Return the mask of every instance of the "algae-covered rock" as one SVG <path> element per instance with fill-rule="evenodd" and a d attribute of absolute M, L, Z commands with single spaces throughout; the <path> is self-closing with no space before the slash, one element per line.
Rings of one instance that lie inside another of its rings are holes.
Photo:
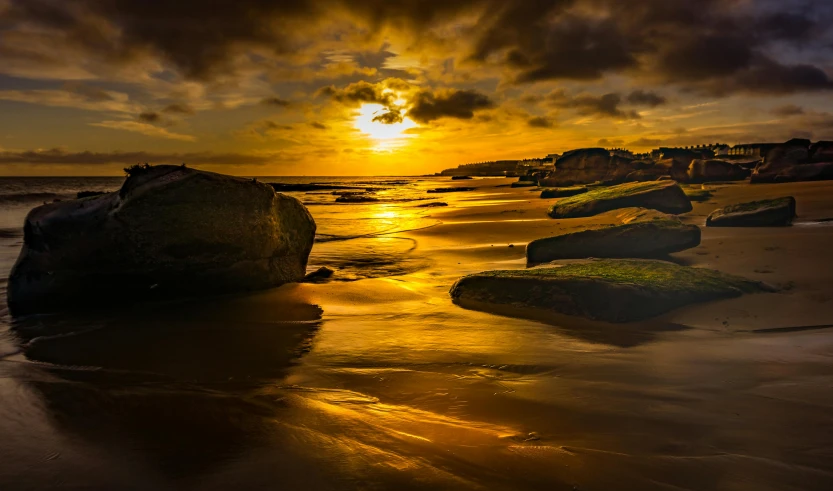
<path fill-rule="evenodd" d="M 100 308 L 141 299 L 260 289 L 300 280 L 304 275 L 316 228 L 311 215 L 297 199 L 277 193 L 269 184 L 177 166 L 134 167 L 119 191 L 83 199 L 48 204 L 31 210 L 24 223 L 24 246 L 9 278 L 8 303 L 14 314 L 40 313 L 73 308 Z"/>
<path fill-rule="evenodd" d="M 526 254 L 528 263 L 541 263 L 561 259 L 573 259 L 594 257 L 599 258 L 642 258 L 661 257 L 671 253 L 699 246 L 701 234 L 699 227 L 692 225 L 685 225 L 676 219 L 669 218 L 634 222 L 621 225 L 570 233 L 534 240 L 527 245 Z"/>
<path fill-rule="evenodd" d="M 692 206 L 690 201 L 678 184 L 672 181 L 656 181 L 654 182 L 638 182 L 594 189 L 586 193 L 563 199 L 555 203 L 548 211 L 548 215 L 553 218 L 567 218 L 591 216 L 615 209 L 629 207 L 640 207 L 653 209 L 667 213 L 675 214 L 684 213 L 692 210 Z"/>
<path fill-rule="evenodd" d="M 542 190 L 540 197 L 543 199 L 548 199 L 566 197 L 574 196 L 580 194 L 586 193 L 588 190 L 588 188 L 583 186 L 572 186 L 574 187 L 551 188 L 546 189 Z"/>
<path fill-rule="evenodd" d="M 603 259 L 555 267 L 483 272 L 461 278 L 451 287 L 450 294 L 458 304 L 482 309 L 485 304 L 494 304 L 545 309 L 568 315 L 576 315 L 609 322 L 627 322 L 649 318 L 689 304 L 735 297 L 743 294 L 772 290 L 762 284 L 712 270 L 682 266 L 662 261 L 627 259 Z"/>
<path fill-rule="evenodd" d="M 773 199 L 750 202 L 732 205 L 716 210 L 709 215 L 706 222 L 706 226 L 715 227 L 762 227 L 789 226 L 796 215 L 796 201 L 792 196 Z"/>

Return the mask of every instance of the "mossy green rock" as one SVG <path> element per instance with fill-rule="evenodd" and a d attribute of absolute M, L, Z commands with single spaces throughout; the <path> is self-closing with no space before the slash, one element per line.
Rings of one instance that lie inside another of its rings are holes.
<path fill-rule="evenodd" d="M 709 215 L 706 222 L 706 226 L 713 227 L 764 227 L 789 226 L 796 215 L 796 199 L 790 196 L 767 200 L 763 200 L 732 205 L 716 210 Z"/>
<path fill-rule="evenodd" d="M 549 199 L 556 198 L 569 197 L 588 192 L 588 188 L 583 186 L 572 186 L 574 187 L 551 188 L 546 189 L 542 190 L 540 197 L 543 199 Z"/>
<path fill-rule="evenodd" d="M 553 218 L 564 218 L 585 217 L 620 208 L 631 207 L 639 207 L 653 209 L 666 213 L 675 214 L 684 213 L 692 210 L 691 202 L 677 183 L 672 181 L 656 181 L 652 182 L 637 182 L 593 189 L 589 192 L 566 198 L 555 203 L 548 211 L 548 215 Z"/>
<path fill-rule="evenodd" d="M 656 219 L 559 235 L 535 240 L 529 243 L 526 248 L 527 262 L 532 263 L 541 263 L 561 259 L 574 259 L 594 257 L 599 258 L 646 258 L 659 257 L 698 246 L 701 238 L 700 228 L 694 225 L 685 225 L 675 219 Z"/>
<path fill-rule="evenodd" d="M 185 295 L 232 292 L 266 288 L 303 279 L 317 226 L 308 211 L 297 199 L 277 193 L 268 185 L 251 180 L 200 171 L 180 166 L 154 166 L 131 173 L 119 191 L 83 199 L 51 203 L 32 210 L 24 222 L 24 246 L 8 279 L 8 304 L 14 314 L 42 313 L 66 309 L 92 309 L 149 298 L 167 298 Z"/>
<path fill-rule="evenodd" d="M 496 304 L 520 307 L 532 307 L 609 322 L 626 322 L 647 319 L 689 304 L 736 297 L 742 294 L 773 290 L 762 284 L 712 270 L 682 266 L 662 261 L 627 259 L 602 259 L 556 267 L 484 272 L 463 277 L 452 286 L 450 296 L 459 304 L 481 309 L 483 304 Z"/>

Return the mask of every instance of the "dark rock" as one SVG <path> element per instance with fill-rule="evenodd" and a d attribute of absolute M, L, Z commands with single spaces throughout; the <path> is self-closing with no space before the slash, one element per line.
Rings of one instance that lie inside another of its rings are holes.
<path fill-rule="evenodd" d="M 146 299 L 260 289 L 300 280 L 304 275 L 315 232 L 315 223 L 307 210 L 297 199 L 277 193 L 268 184 L 177 166 L 156 166 L 131 174 L 118 192 L 87 199 L 48 204 L 32 210 L 24 222 L 24 246 L 8 279 L 8 304 L 14 314 L 40 313 L 73 308 L 99 308 Z"/>
<path fill-rule="evenodd" d="M 716 210 L 709 215 L 706 222 L 706 226 L 713 227 L 762 227 L 789 226 L 796 215 L 796 201 L 792 196 L 773 199 L 750 202 L 732 205 Z"/>
<path fill-rule="evenodd" d="M 332 269 L 325 267 L 321 267 L 316 270 L 306 275 L 301 282 L 306 283 L 322 283 L 327 281 L 334 275 L 334 271 Z"/>
<path fill-rule="evenodd" d="M 610 187 L 593 189 L 589 192 L 560 200 L 549 209 L 548 214 L 551 218 L 567 218 L 591 216 L 618 208 L 639 207 L 652 209 L 667 213 L 675 214 L 684 213 L 692 210 L 691 203 L 677 183 L 670 181 L 655 181 L 653 182 L 629 183 Z"/>
<path fill-rule="evenodd" d="M 360 194 L 345 194 L 347 195 L 338 196 L 334 202 L 341 203 L 359 203 L 376 202 L 380 201 L 379 198 L 374 197 Z"/>
<path fill-rule="evenodd" d="M 447 187 L 443 188 L 439 188 L 431 189 L 426 192 L 430 193 L 443 193 L 456 192 L 471 191 L 475 189 L 474 187 Z"/>
<path fill-rule="evenodd" d="M 629 173 L 624 180 L 627 182 L 642 182 L 659 180 L 661 177 L 669 175 L 669 170 L 662 166 L 654 166 L 654 167 L 643 169 L 639 169 Z"/>
<path fill-rule="evenodd" d="M 537 184 L 537 177 L 533 175 L 523 175 L 518 178 L 518 182 L 533 182 Z"/>
<path fill-rule="evenodd" d="M 76 193 L 76 199 L 80 199 L 94 197 L 99 196 L 110 193 L 109 192 L 95 191 L 81 191 Z"/>
<path fill-rule="evenodd" d="M 539 180 L 540 186 L 555 187 L 560 187 L 591 183 L 596 181 L 609 182 L 623 182 L 628 174 L 643 166 L 642 162 L 611 155 L 607 150 L 600 148 L 590 148 L 568 151 L 557 159 L 554 170 L 545 178 Z"/>
<path fill-rule="evenodd" d="M 467 176 L 452 176 L 451 180 L 471 180 L 472 178 L 473 177 Z"/>
<path fill-rule="evenodd" d="M 534 240 L 527 245 L 526 254 L 528 263 L 541 263 L 561 259 L 576 259 L 593 257 L 604 258 L 650 258 L 663 256 L 698 246 L 700 242 L 700 228 L 694 225 L 683 225 L 679 220 L 670 218 L 641 221 L 615 226 L 564 234 L 552 237 Z"/>
<path fill-rule="evenodd" d="M 833 162 L 833 141 L 819 141 L 809 146 L 809 161 L 813 163 L 820 163 Z"/>
<path fill-rule="evenodd" d="M 492 304 L 507 305 L 523 308 L 532 307 L 609 322 L 628 322 L 649 318 L 689 304 L 741 296 L 741 294 L 773 290 L 765 285 L 712 270 L 682 266 L 662 261 L 623 259 L 604 259 L 548 268 L 485 272 L 463 277 L 454 284 L 449 293 L 455 302 L 463 306 L 485 310 Z"/>
<path fill-rule="evenodd" d="M 767 152 L 762 163 L 757 167 L 751 177 L 753 183 L 775 182 L 778 175 L 792 171 L 794 167 L 809 162 L 809 151 L 810 141 L 805 139 L 792 139 L 782 144 L 776 145 Z"/>
<path fill-rule="evenodd" d="M 774 177 L 772 182 L 786 182 L 805 181 L 828 180 L 833 179 L 833 162 L 821 162 L 819 163 L 810 163 L 794 166 L 781 171 Z"/>
<path fill-rule="evenodd" d="M 519 182 L 515 182 L 511 183 L 510 187 L 514 188 L 531 187 L 535 187 L 537 186 L 537 182 L 533 181 L 517 181 Z"/>
<path fill-rule="evenodd" d="M 723 160 L 706 160 L 696 159 L 691 162 L 687 172 L 689 182 L 697 183 L 717 181 L 723 181 L 742 180 L 747 178 L 751 174 L 748 170 Z"/>
<path fill-rule="evenodd" d="M 417 205 L 416 207 L 424 208 L 437 207 L 443 207 L 448 206 L 448 204 L 444 202 L 429 202 L 431 203 L 426 203 Z"/>
<path fill-rule="evenodd" d="M 540 197 L 544 199 L 548 199 L 566 197 L 574 196 L 580 194 L 588 192 L 588 188 L 583 186 L 573 186 L 575 187 L 551 188 L 542 190 Z"/>

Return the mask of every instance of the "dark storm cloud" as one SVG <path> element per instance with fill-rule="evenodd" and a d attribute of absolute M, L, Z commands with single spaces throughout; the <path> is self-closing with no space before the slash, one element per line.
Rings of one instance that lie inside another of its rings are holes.
<path fill-rule="evenodd" d="M 138 152 L 69 152 L 62 149 L 52 149 L 48 150 L 35 150 L 14 152 L 10 151 L 0 152 L 0 164 L 42 164 L 65 165 L 91 165 L 148 163 L 157 164 L 167 163 L 176 164 L 183 163 L 199 165 L 259 165 L 273 163 L 275 157 L 226 153 L 222 154 L 206 152 L 192 153 L 164 153 Z"/>
<path fill-rule="evenodd" d="M 416 122 L 427 123 L 437 119 L 446 117 L 460 119 L 472 119 L 475 111 L 494 107 L 494 104 L 488 96 L 474 90 L 450 90 L 437 93 L 425 91 L 417 93 L 411 102 L 412 104 L 407 115 Z"/>
<path fill-rule="evenodd" d="M 379 122 L 385 124 L 394 124 L 403 122 L 404 118 L 400 110 L 393 109 L 382 113 L 375 116 L 372 119 L 373 122 Z"/>
<path fill-rule="evenodd" d="M 777 116 L 786 117 L 801 115 L 805 113 L 804 109 L 799 106 L 792 104 L 785 105 L 774 108 L 771 112 Z"/>
<path fill-rule="evenodd" d="M 278 97 L 269 97 L 261 100 L 260 102 L 262 105 L 280 107 L 287 107 L 291 104 L 289 101 Z"/>
<path fill-rule="evenodd" d="M 193 115 L 196 111 L 190 105 L 181 103 L 175 103 L 167 106 L 162 109 L 161 111 L 169 114 L 188 115 Z"/>
<path fill-rule="evenodd" d="M 642 105 L 652 107 L 654 107 L 665 104 L 667 101 L 665 97 L 655 93 L 641 90 L 634 90 L 627 97 L 627 102 L 634 105 Z"/>
<path fill-rule="evenodd" d="M 377 84 L 364 81 L 360 81 L 351 84 L 343 88 L 337 88 L 333 86 L 323 87 L 316 92 L 316 96 L 328 97 L 336 101 L 349 105 L 356 106 L 362 103 L 374 103 L 388 106 L 392 104 L 393 94 L 389 92 L 385 92 L 386 87 L 382 84 Z"/>
<path fill-rule="evenodd" d="M 639 119 L 640 117 L 638 113 L 632 110 L 625 110 L 619 107 L 622 103 L 622 98 L 620 94 L 616 93 L 610 93 L 599 96 L 584 94 L 580 94 L 573 97 L 568 95 L 562 90 L 558 90 L 548 95 L 546 98 L 548 104 L 555 107 L 569 109 L 575 109 L 580 115 L 618 119 Z"/>
<path fill-rule="evenodd" d="M 788 0 L 777 2 L 762 0 L 544 0 L 508 2 L 503 0 L 400 0 L 217 0 L 206 6 L 202 0 L 167 2 L 135 0 L 9 0 L 9 7 L 0 16 L 0 24 L 5 30 L 40 29 L 61 34 L 56 40 L 85 52 L 87 57 L 106 63 L 123 64 L 149 54 L 187 78 L 209 80 L 234 74 L 235 60 L 255 51 L 290 60 L 303 48 L 315 49 L 317 41 L 368 38 L 388 27 L 410 43 L 406 48 L 418 52 L 429 44 L 423 42 L 427 28 L 442 24 L 462 27 L 431 34 L 448 46 L 460 46 L 454 57 L 458 61 L 503 68 L 505 82 L 523 84 L 549 80 L 596 80 L 612 73 L 719 95 L 738 92 L 782 93 L 833 89 L 830 73 L 808 61 L 789 61 L 789 54 L 801 50 L 805 60 L 821 59 L 832 50 L 829 30 L 833 9 L 826 0 Z M 388 47 L 368 51 L 366 45 L 348 46 L 344 46 L 356 64 L 381 69 L 392 55 Z M 0 51 L 23 57 L 32 52 L 8 45 L 0 38 Z"/>
<path fill-rule="evenodd" d="M 138 119 L 143 122 L 152 123 L 158 122 L 161 120 L 161 116 L 155 112 L 143 112 L 138 115 Z"/>
<path fill-rule="evenodd" d="M 537 117 L 532 117 L 527 120 L 527 125 L 534 128 L 549 128 L 553 127 L 553 122 L 550 118 L 539 116 L 535 116 Z"/>

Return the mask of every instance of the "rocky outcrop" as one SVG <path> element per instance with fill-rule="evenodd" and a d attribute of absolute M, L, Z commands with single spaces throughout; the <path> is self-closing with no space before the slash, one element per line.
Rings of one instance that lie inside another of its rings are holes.
<path fill-rule="evenodd" d="M 580 194 L 586 193 L 588 190 L 588 188 L 583 186 L 573 186 L 575 187 L 551 188 L 542 190 L 540 197 L 543 199 L 547 199 L 567 197 L 574 196 Z"/>
<path fill-rule="evenodd" d="M 711 227 L 762 227 L 789 226 L 796 215 L 796 201 L 792 196 L 751 202 L 732 205 L 716 210 L 709 215 L 706 222 L 706 226 Z"/>
<path fill-rule="evenodd" d="M 756 168 L 751 177 L 753 183 L 761 183 L 781 181 L 790 179 L 783 176 L 795 175 L 799 174 L 796 167 L 810 162 L 810 157 L 809 149 L 810 145 L 810 141 L 805 139 L 792 139 L 782 144 L 776 145 L 767 152 L 762 163 Z"/>
<path fill-rule="evenodd" d="M 649 208 L 666 213 L 675 214 L 684 213 L 692 210 L 692 206 L 690 201 L 678 184 L 672 181 L 656 181 L 652 182 L 629 183 L 616 186 L 597 188 L 589 192 L 560 200 L 549 209 L 548 214 L 551 218 L 567 218 L 591 216 L 618 208 L 635 207 Z"/>
<path fill-rule="evenodd" d="M 624 180 L 627 182 L 642 182 L 659 180 L 661 177 L 669 175 L 669 170 L 662 166 L 654 166 L 644 169 L 640 169 L 629 173 Z"/>
<path fill-rule="evenodd" d="M 741 296 L 742 294 L 772 290 L 762 284 L 712 270 L 680 266 L 669 262 L 627 259 L 604 259 L 555 267 L 485 272 L 466 276 L 457 281 L 450 290 L 451 297 L 458 305 L 487 311 L 492 305 L 505 305 L 522 308 L 532 307 L 569 315 L 575 315 L 608 322 L 628 322 L 649 318 L 689 304 Z"/>
<path fill-rule="evenodd" d="M 51 203 L 32 210 L 25 220 L 23 249 L 9 277 L 7 302 L 14 314 L 40 313 L 73 308 L 103 308 L 114 304 L 146 299 L 260 289 L 300 280 L 304 275 L 316 228 L 311 215 L 297 199 L 277 193 L 268 184 L 176 166 L 133 168 L 119 191 L 83 199 Z"/>
<path fill-rule="evenodd" d="M 821 141 L 811 144 L 808 150 L 809 154 L 809 161 L 813 163 L 826 163 L 833 162 L 833 141 Z"/>
<path fill-rule="evenodd" d="M 538 180 L 541 186 L 554 187 L 571 186 L 577 184 L 586 184 L 599 181 L 604 182 L 617 183 L 624 182 L 626 176 L 631 172 L 638 169 L 641 161 L 637 161 L 617 156 L 612 156 L 607 150 L 600 148 L 589 148 L 569 151 L 557 159 L 554 170 L 546 178 Z"/>
<path fill-rule="evenodd" d="M 709 160 L 696 159 L 691 162 L 687 171 L 688 182 L 697 183 L 720 181 L 729 181 L 746 179 L 751 174 L 748 170 L 727 161 L 713 159 Z"/>
<path fill-rule="evenodd" d="M 526 247 L 527 263 L 542 263 L 560 259 L 576 259 L 593 257 L 600 258 L 651 258 L 663 256 L 698 246 L 700 242 L 700 228 L 694 225 L 685 225 L 673 218 L 631 222 L 621 225 L 564 234 L 532 241 Z"/>

